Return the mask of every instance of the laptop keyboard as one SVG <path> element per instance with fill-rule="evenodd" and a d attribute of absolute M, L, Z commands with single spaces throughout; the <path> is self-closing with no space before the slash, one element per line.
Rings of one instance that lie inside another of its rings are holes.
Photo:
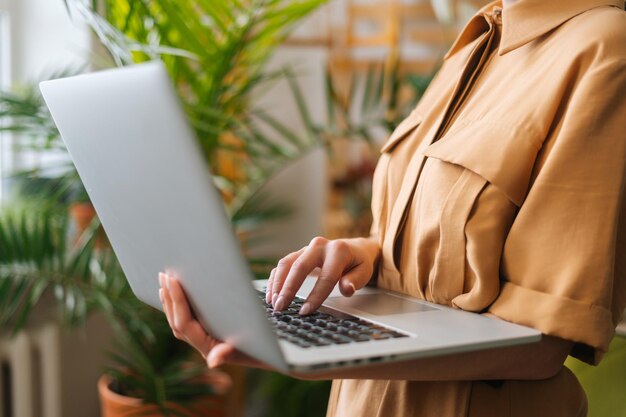
<path fill-rule="evenodd" d="M 304 300 L 296 297 L 289 307 L 282 311 L 275 311 L 272 306 L 265 301 L 265 292 L 258 291 L 259 297 L 263 302 L 267 316 L 279 338 L 295 344 L 300 347 L 305 348 L 320 346 L 340 345 L 345 344 L 408 337 L 406 335 L 390 329 L 347 314 L 335 311 L 322 307 L 315 313 L 305 316 L 298 315 Z"/>

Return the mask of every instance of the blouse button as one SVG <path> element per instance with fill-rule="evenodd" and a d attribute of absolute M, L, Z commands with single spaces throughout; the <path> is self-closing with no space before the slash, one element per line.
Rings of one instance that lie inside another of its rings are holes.
<path fill-rule="evenodd" d="M 502 22 L 502 8 L 498 7 L 495 7 L 493 10 L 493 17 L 497 24 L 501 24 Z"/>

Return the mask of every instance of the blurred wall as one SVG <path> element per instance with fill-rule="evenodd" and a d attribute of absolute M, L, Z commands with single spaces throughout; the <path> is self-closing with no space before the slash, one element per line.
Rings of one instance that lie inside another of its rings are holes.
<path fill-rule="evenodd" d="M 44 75 L 69 66 L 79 67 L 84 64 L 89 52 L 90 38 L 89 33 L 84 26 L 75 24 L 70 20 L 62 0 L 0 0 L 0 9 L 8 10 L 10 19 L 11 53 L 11 78 L 13 83 L 37 79 Z"/>

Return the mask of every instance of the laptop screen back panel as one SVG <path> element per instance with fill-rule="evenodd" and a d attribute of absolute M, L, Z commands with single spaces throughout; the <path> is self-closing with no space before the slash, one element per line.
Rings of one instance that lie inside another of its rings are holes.
<path fill-rule="evenodd" d="M 143 301 L 157 308 L 162 308 L 158 296 L 158 275 L 160 271 L 171 270 L 177 273 L 198 316 L 203 319 L 203 325 L 219 338 L 232 343 L 246 353 L 279 369 L 286 369 L 280 349 L 250 282 L 251 275 L 224 209 L 222 199 L 212 183 L 210 172 L 183 114 L 166 72 L 161 63 L 149 63 L 136 66 L 42 83 L 41 90 L 116 254 L 135 294 Z"/>

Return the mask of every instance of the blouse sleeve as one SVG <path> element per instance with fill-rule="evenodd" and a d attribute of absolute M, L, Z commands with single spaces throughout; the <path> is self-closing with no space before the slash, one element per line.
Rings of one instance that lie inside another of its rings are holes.
<path fill-rule="evenodd" d="M 624 202 L 624 192 L 626 169 L 626 61 L 620 58 L 591 68 L 574 83 L 568 100 L 555 107 L 555 121 L 541 150 L 533 172 L 533 180 L 525 200 L 520 208 L 506 241 L 502 258 L 500 294 L 488 311 L 503 319 L 536 328 L 544 333 L 576 342 L 572 355 L 590 363 L 598 363 L 609 344 L 626 303 L 626 220 Z"/>

